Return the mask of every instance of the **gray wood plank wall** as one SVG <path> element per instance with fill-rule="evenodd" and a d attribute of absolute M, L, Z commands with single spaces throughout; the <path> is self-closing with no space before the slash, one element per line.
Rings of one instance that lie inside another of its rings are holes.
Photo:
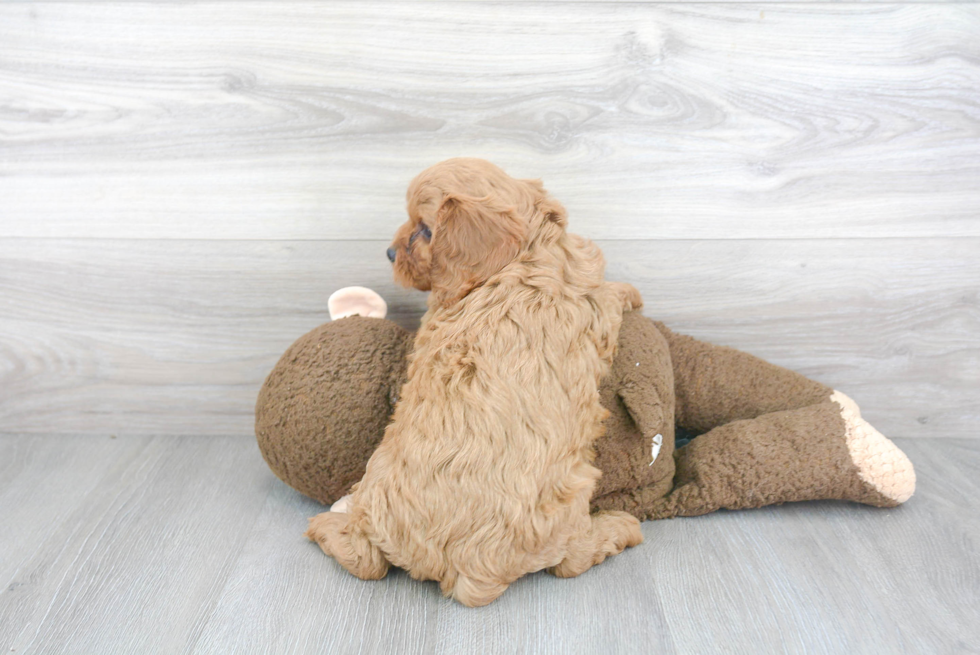
<path fill-rule="evenodd" d="M 948 3 L 507 3 L 235 2 L 45 2 L 0 4 L 0 432 L 147 435 L 251 434 L 251 406 L 264 376 L 289 342 L 327 319 L 324 302 L 332 290 L 350 284 L 370 285 L 391 301 L 393 318 L 410 327 L 421 313 L 422 295 L 394 287 L 383 251 L 404 214 L 404 189 L 415 172 L 447 156 L 489 157 L 518 177 L 540 177 L 569 210 L 572 229 L 599 241 L 608 255 L 610 277 L 634 282 L 646 297 L 646 312 L 681 331 L 752 352 L 844 390 L 861 404 L 866 416 L 888 436 L 977 437 L 980 396 L 980 5 Z"/>

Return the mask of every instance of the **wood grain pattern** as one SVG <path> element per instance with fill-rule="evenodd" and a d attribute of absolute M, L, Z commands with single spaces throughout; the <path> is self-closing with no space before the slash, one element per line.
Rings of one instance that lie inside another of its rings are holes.
<path fill-rule="evenodd" d="M 47 475 L 82 474 L 91 490 L 78 500 L 82 485 L 73 489 L 37 484 L 45 479 L 20 476 L 14 487 L 27 497 L 18 506 L 4 495 L 4 516 L 11 509 L 28 524 L 41 523 L 48 529 L 36 539 L 19 540 L 13 553 L 5 552 L 3 610 L 0 614 L 0 629 L 7 652 L 185 652 L 201 629 L 202 618 L 213 604 L 272 483 L 259 468 L 263 464 L 255 446 L 246 440 L 200 438 L 190 449 L 183 438 L 112 439 L 76 437 L 47 437 L 42 447 L 35 438 L 30 446 L 35 456 L 54 457 L 62 450 L 92 452 L 56 465 Z M 67 499 L 77 506 L 66 518 L 50 511 Z M 3 450 L 22 447 L 16 437 L 3 440 Z M 95 470 L 83 467 L 91 459 Z"/>
<path fill-rule="evenodd" d="M 968 652 L 980 642 L 980 507 L 980 440 L 898 440 L 918 469 L 919 491 L 906 505 L 891 511 L 835 502 L 812 502 L 643 524 L 644 542 L 575 579 L 559 580 L 542 572 L 519 580 L 494 604 L 473 611 L 440 597 L 436 584 L 416 582 L 394 569 L 384 581 L 366 582 L 353 578 L 302 537 L 307 517 L 322 508 L 274 479 L 250 438 L 124 438 L 0 436 L 0 466 L 12 461 L 19 474 L 0 480 L 0 515 L 5 516 L 0 569 L 0 648 L 18 653 L 293 653 L 297 652 L 556 653 L 631 652 L 943 653 Z"/>
<path fill-rule="evenodd" d="M 387 242 L 259 242 L 0 239 L 0 431 L 141 435 L 252 434 L 253 406 L 260 385 L 280 355 L 298 337 L 327 320 L 326 299 L 337 288 L 358 283 L 375 288 L 389 301 L 391 318 L 413 330 L 423 310 L 424 294 L 395 287 L 383 252 Z M 644 312 L 683 333 L 745 350 L 849 393 L 862 407 L 867 419 L 889 436 L 976 436 L 980 410 L 980 239 L 717 241 L 600 242 L 609 262 L 608 277 L 633 282 L 645 296 Z"/>
<path fill-rule="evenodd" d="M 415 173 L 445 156 L 476 155 L 495 159 L 516 175 L 542 178 L 584 228 L 608 238 L 772 238 L 980 236 L 980 8 L 975 4 L 658 4 L 290 2 L 3 4 L 0 15 L 0 236 L 250 239 L 388 238 L 392 216 L 402 216 L 404 188 Z"/>

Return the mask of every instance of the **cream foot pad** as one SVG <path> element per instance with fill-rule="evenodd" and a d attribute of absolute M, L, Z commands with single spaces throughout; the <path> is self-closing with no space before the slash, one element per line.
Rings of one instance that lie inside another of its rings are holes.
<path fill-rule="evenodd" d="M 841 407 L 841 415 L 845 423 L 845 439 L 852 460 L 857 467 L 862 480 L 881 494 L 898 503 L 903 503 L 914 494 L 916 480 L 913 466 L 905 454 L 892 442 L 878 431 L 860 416 L 860 411 L 856 403 L 844 394 L 835 390 L 830 398 Z"/>

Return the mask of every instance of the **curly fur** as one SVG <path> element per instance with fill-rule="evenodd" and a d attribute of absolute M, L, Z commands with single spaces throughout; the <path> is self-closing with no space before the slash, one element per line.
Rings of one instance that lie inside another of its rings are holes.
<path fill-rule="evenodd" d="M 432 292 L 415 344 L 408 377 L 390 425 L 353 494 L 348 515 L 328 512 L 312 518 L 307 535 L 354 575 L 367 579 L 383 578 L 390 563 L 405 569 L 415 578 L 438 580 L 444 593 L 469 606 L 487 605 L 523 574 L 544 569 L 563 577 L 574 576 L 643 539 L 636 519 L 622 511 L 589 515 L 589 499 L 600 471 L 591 464 L 593 443 L 607 414 L 599 402 L 598 383 L 611 365 L 623 311 L 640 305 L 639 293 L 629 285 L 604 282 L 603 254 L 591 241 L 566 233 L 566 211 L 535 181 L 513 179 L 487 161 L 455 158 L 426 170 L 413 181 L 408 192 L 409 220 L 395 234 L 395 276 L 401 283 Z"/>

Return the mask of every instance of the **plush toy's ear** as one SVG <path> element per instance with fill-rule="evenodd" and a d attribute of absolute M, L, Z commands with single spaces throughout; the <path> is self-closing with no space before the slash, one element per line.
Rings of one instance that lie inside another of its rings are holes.
<path fill-rule="evenodd" d="M 356 315 L 367 317 L 384 318 L 387 312 L 387 305 L 380 295 L 368 288 L 356 286 L 343 288 L 333 293 L 328 300 L 328 308 L 331 319 L 335 320 L 349 316 Z"/>
<path fill-rule="evenodd" d="M 449 301 L 462 297 L 513 260 L 517 256 L 527 227 L 513 208 L 502 204 L 491 196 L 480 198 L 458 195 L 450 195 L 445 198 L 439 211 L 431 242 L 432 262 L 432 290 Z"/>

